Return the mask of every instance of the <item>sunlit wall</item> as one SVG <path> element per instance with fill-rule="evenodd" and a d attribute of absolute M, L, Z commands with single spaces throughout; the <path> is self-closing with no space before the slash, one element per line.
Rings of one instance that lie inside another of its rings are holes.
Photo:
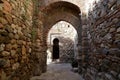
<path fill-rule="evenodd" d="M 52 50 L 53 42 L 54 38 L 58 38 L 59 40 L 60 54 L 60 61 L 65 62 L 69 61 L 69 58 L 71 58 L 75 56 L 76 53 L 77 55 L 77 47 L 76 49 L 77 45 L 76 47 L 77 43 L 77 33 L 73 26 L 69 23 L 64 21 L 59 21 L 61 22 L 56 23 L 50 30 L 49 32 L 47 41 L 48 47 L 47 53 L 48 53 L 47 59 L 48 63 L 52 62 Z"/>

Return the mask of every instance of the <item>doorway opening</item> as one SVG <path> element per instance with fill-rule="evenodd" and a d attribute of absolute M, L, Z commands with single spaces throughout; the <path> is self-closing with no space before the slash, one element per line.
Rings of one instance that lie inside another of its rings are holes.
<path fill-rule="evenodd" d="M 53 50 L 52 57 L 53 61 L 57 59 L 59 59 L 59 39 L 57 38 L 56 37 L 53 41 Z"/>

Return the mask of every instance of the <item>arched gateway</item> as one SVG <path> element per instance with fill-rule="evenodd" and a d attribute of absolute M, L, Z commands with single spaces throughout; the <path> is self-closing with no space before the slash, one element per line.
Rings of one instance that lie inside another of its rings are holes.
<path fill-rule="evenodd" d="M 73 25 L 77 32 L 78 36 L 78 46 L 76 47 L 80 48 L 81 44 L 82 27 L 81 24 L 81 18 L 80 14 L 81 14 L 79 7 L 74 4 L 73 4 L 69 2 L 61 1 L 57 1 L 59 2 L 55 2 L 48 5 L 44 8 L 42 8 L 43 13 L 42 11 L 44 17 L 43 24 L 44 26 L 43 27 L 44 41 L 47 41 L 48 33 L 50 29 L 51 29 L 53 25 L 60 21 L 64 21 L 68 22 Z M 44 45 L 45 43 L 47 48 L 47 42 L 44 42 Z M 78 50 L 80 50 L 79 48 Z M 78 53 L 80 53 L 79 51 Z"/>

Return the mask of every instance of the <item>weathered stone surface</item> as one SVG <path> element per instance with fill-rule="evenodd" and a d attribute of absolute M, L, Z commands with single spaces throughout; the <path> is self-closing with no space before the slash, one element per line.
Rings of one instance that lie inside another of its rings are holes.
<path fill-rule="evenodd" d="M 14 34 L 13 33 L 9 33 L 9 38 L 12 39 L 14 38 Z"/>
<path fill-rule="evenodd" d="M 24 55 L 26 55 L 26 50 L 25 46 L 22 46 L 22 55 L 26 56 Z"/>
<path fill-rule="evenodd" d="M 12 49 L 12 44 L 7 44 L 6 46 L 6 50 L 9 51 Z"/>
<path fill-rule="evenodd" d="M 17 34 L 15 34 L 15 39 L 19 40 L 17 39 L 19 39 L 19 35 Z"/>
<path fill-rule="evenodd" d="M 116 77 L 117 77 L 117 75 L 118 73 L 114 71 L 110 71 L 113 76 Z"/>
<path fill-rule="evenodd" d="M 120 40 L 120 34 L 116 34 L 115 37 L 116 40 Z"/>
<path fill-rule="evenodd" d="M 1 44 L 0 47 L 0 52 L 4 50 L 5 48 L 5 44 Z"/>
<path fill-rule="evenodd" d="M 16 45 L 15 43 L 13 46 L 12 44 L 12 49 L 17 49 L 18 47 L 17 43 Z"/>
<path fill-rule="evenodd" d="M 6 65 L 6 60 L 4 59 L 0 59 L 0 66 L 1 68 L 4 67 L 5 63 Z"/>
<path fill-rule="evenodd" d="M 11 12 L 12 8 L 9 2 L 8 1 L 4 1 L 4 5 L 3 6 L 5 11 L 7 12 Z"/>
<path fill-rule="evenodd" d="M 99 0 L 98 4 L 97 1 L 94 3 L 92 3 L 90 4 L 95 6 L 93 7 L 92 5 L 91 7 L 93 10 L 89 12 L 88 17 L 88 22 L 87 26 L 89 26 L 88 31 L 88 33 L 89 31 L 91 36 L 90 39 L 88 41 L 89 44 L 90 42 L 91 52 L 88 53 L 95 53 L 93 54 L 94 55 L 90 54 L 88 60 L 84 63 L 90 63 L 85 67 L 87 67 L 85 75 L 86 74 L 92 74 L 89 70 L 91 66 L 92 66 L 97 69 L 98 72 L 96 73 L 92 73 L 94 74 L 89 76 L 94 77 L 94 79 L 93 80 L 96 78 L 96 80 L 116 80 L 118 79 L 118 75 L 120 70 L 119 60 L 120 56 L 120 37 L 120 27 L 119 19 L 120 15 L 119 14 L 119 10 L 120 0 Z M 83 36 L 83 40 L 84 38 L 86 36 Z M 96 17 L 99 16 L 100 16 L 100 18 Z M 84 45 L 84 40 L 83 43 Z M 86 78 L 85 80 L 87 80 Z"/>
<path fill-rule="evenodd" d="M 0 23 L 5 24 L 9 23 L 6 21 L 8 20 L 3 19 L 5 18 L 0 17 Z"/>
<path fill-rule="evenodd" d="M 117 30 L 117 32 L 120 32 L 120 26 Z"/>
<path fill-rule="evenodd" d="M 13 63 L 12 69 L 14 70 L 18 68 L 20 64 L 19 63 L 15 63 L 14 65 Z"/>
<path fill-rule="evenodd" d="M 109 33 L 105 35 L 105 39 L 109 39 L 108 40 L 112 38 L 112 35 Z"/>
<path fill-rule="evenodd" d="M 116 23 L 120 20 L 118 18 L 114 18 L 112 22 Z"/>
<path fill-rule="evenodd" d="M 10 56 L 10 52 L 4 51 L 2 53 L 3 56 Z"/>
<path fill-rule="evenodd" d="M 7 25 L 6 24 L 5 29 L 6 31 L 10 33 L 11 32 L 13 32 L 13 28 L 12 30 L 11 26 Z"/>
<path fill-rule="evenodd" d="M 0 29 L 2 29 L 4 27 L 0 22 Z"/>
<path fill-rule="evenodd" d="M 115 32 L 116 30 L 116 28 L 110 28 L 109 32 L 112 33 L 110 32 Z"/>
<path fill-rule="evenodd" d="M 109 80 L 116 80 L 111 76 L 113 75 L 107 74 L 105 74 L 106 78 Z"/>
<path fill-rule="evenodd" d="M 1 68 L 5 71 L 6 77 L 10 78 L 10 80 L 26 80 L 30 77 L 27 77 L 32 74 L 32 68 L 34 68 L 30 65 L 34 64 L 34 60 L 32 56 L 32 59 L 30 54 L 31 54 L 32 51 L 30 47 L 32 44 L 32 43 L 30 37 L 31 29 L 33 25 L 32 23 L 33 15 L 33 4 L 32 0 L 27 1 L 25 0 L 20 1 L 18 0 L 2 0 L 3 2 L 4 3 L 0 3 L 0 36 L 0 66 L 1 64 L 1 60 L 5 60 L 4 68 Z M 21 63 L 23 57 L 21 56 L 25 56 L 24 60 L 22 64 Z M 0 80 L 2 80 L 1 79 L 1 75 L 5 75 L 4 74 L 0 72 Z M 31 59 L 31 63 L 30 62 L 28 63 L 30 57 Z M 31 43 L 31 44 L 27 44 L 27 42 L 29 39 L 29 43 Z M 29 66 L 29 68 L 24 66 L 24 65 Z M 22 46 L 24 45 L 25 45 L 23 49 Z M 17 72 L 17 74 L 13 74 L 14 73 L 15 73 Z M 15 76 L 17 75 L 17 77 L 12 77 Z M 6 79 L 2 79 L 3 80 L 8 80 Z M 24 34 L 25 31 L 26 34 Z M 28 54 L 29 56 L 29 57 L 27 56 Z M 20 71 L 17 71 L 18 69 Z M 2 4 L 2 8 L 1 6 Z M 24 32 L 23 31 L 24 29 Z"/>
<path fill-rule="evenodd" d="M 1 36 L 0 34 L 0 43 L 3 43 L 8 44 L 10 42 L 10 38 L 7 36 Z"/>
<path fill-rule="evenodd" d="M 8 79 L 5 72 L 2 70 L 0 77 L 1 80 L 7 80 Z"/>
<path fill-rule="evenodd" d="M 120 47 L 120 40 L 116 40 L 115 42 L 114 40 L 114 44 L 116 44 L 119 49 Z"/>
<path fill-rule="evenodd" d="M 16 50 L 11 50 L 11 52 L 10 50 L 11 56 L 15 56 L 16 52 Z"/>
<path fill-rule="evenodd" d="M 117 6 L 120 6 L 120 0 L 117 0 Z"/>
<path fill-rule="evenodd" d="M 5 14 L 5 16 L 9 23 L 12 23 L 12 16 L 7 14 L 6 16 Z"/>
<path fill-rule="evenodd" d="M 11 44 L 16 44 L 16 39 L 12 39 L 11 42 Z"/>
<path fill-rule="evenodd" d="M 17 43 L 20 45 L 24 44 L 23 43 L 23 41 L 21 40 L 17 40 Z"/>
<path fill-rule="evenodd" d="M 4 66 L 5 68 L 9 68 L 11 65 L 10 60 L 6 60 L 6 64 Z"/>
<path fill-rule="evenodd" d="M 3 36 L 8 36 L 8 32 L 4 30 L 0 30 L 0 35 Z"/>
<path fill-rule="evenodd" d="M 41 2 L 36 2 L 42 0 L 1 0 L 5 3 L 1 3 L 3 4 L 3 8 L 0 9 L 0 58 L 1 60 L 5 60 L 5 65 L 1 65 L 5 67 L 1 69 L 5 72 L 1 74 L 4 75 L 5 73 L 5 77 L 10 76 L 11 78 L 8 80 L 29 80 L 30 75 L 34 75 L 35 69 L 38 68 L 38 69 L 37 73 L 41 74 L 41 72 L 45 71 L 45 60 L 46 54 L 42 54 L 47 52 L 46 51 L 46 43 L 41 43 L 46 41 L 44 38 L 48 35 L 43 34 L 42 31 L 47 31 L 48 27 L 49 26 L 45 27 L 44 23 L 41 21 L 45 19 L 39 18 L 38 14 L 40 17 L 46 17 L 47 18 L 49 15 L 46 16 L 46 12 L 45 15 L 44 12 L 38 12 L 41 11 L 40 6 L 41 6 Z M 78 63 L 82 64 L 79 66 L 86 69 L 80 69 L 84 71 L 80 71 L 86 73 L 87 72 L 86 80 L 90 79 L 94 80 L 95 77 L 100 77 L 97 79 L 106 80 L 114 80 L 114 78 L 119 79 L 117 74 L 119 74 L 119 57 L 120 42 L 119 44 L 120 37 L 119 32 L 120 34 L 119 25 L 120 27 L 119 19 L 120 17 L 119 12 L 119 8 L 120 0 L 95 0 L 95 2 L 84 0 L 82 1 L 89 2 L 90 6 L 86 5 L 88 6 L 90 10 L 88 10 L 89 14 L 85 14 L 85 18 L 86 16 L 88 20 L 89 21 L 85 20 L 86 22 L 82 21 L 83 23 L 88 25 L 83 25 L 86 27 L 85 30 L 82 30 L 83 36 L 79 38 L 82 38 L 83 42 L 82 46 L 84 54 L 89 53 L 94 53 L 94 55 L 90 55 L 86 58 L 85 54 L 82 59 L 85 57 L 85 63 L 81 62 Z M 33 40 L 31 33 L 33 28 L 41 28 L 38 31 L 37 37 L 35 39 L 39 38 L 41 40 L 39 41 Z M 45 0 L 45 4 L 47 3 L 51 3 L 55 1 L 62 1 L 60 0 Z M 73 13 L 80 18 L 80 16 L 76 14 L 76 11 L 68 11 Z M 107 51 L 101 51 L 104 50 L 100 48 L 107 48 Z M 97 70 L 91 70 L 91 66 L 95 68 Z M 0 61 L 0 65 L 3 64 L 4 61 Z M 78 0 L 68 0 L 73 2 Z M 100 53 L 100 55 L 95 55 L 95 53 Z M 99 76 L 99 71 L 103 71 Z M 83 16 L 84 12 L 83 14 L 81 10 L 81 16 Z M 69 5 L 64 5 L 68 7 L 65 8 L 69 8 Z M 106 53 L 108 54 L 101 54 L 101 52 Z M 41 13 L 42 13 L 45 16 L 41 16 L 41 15 Z M 54 21 L 55 20 L 51 18 L 50 20 Z M 68 21 L 69 23 L 70 18 L 69 16 Z M 59 14 L 55 17 L 58 18 Z M 34 41 L 35 47 L 33 44 Z M 35 2 L 34 4 L 33 6 L 33 2 Z M 70 6 L 70 8 L 72 7 L 74 6 Z M 78 31 L 78 33 L 80 32 L 82 31 Z M 59 17 L 62 18 L 62 16 Z M 74 20 L 73 23 L 75 22 L 76 23 Z M 5 80 L 5 78 L 4 79 L 1 80 Z M 38 9 L 39 11 L 36 10 Z M 87 35 L 89 34 L 90 36 Z M 80 66 L 83 65 L 85 66 Z M 17 74 L 12 74 L 15 73 Z"/>

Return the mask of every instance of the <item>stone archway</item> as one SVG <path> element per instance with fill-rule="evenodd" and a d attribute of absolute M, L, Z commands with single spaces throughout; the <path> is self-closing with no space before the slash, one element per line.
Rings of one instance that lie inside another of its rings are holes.
<path fill-rule="evenodd" d="M 81 22 L 81 18 L 80 14 L 81 14 L 79 7 L 78 7 L 75 5 L 71 3 L 63 1 L 57 1 L 59 2 L 52 3 L 44 8 L 42 8 L 42 15 L 44 16 L 43 25 L 44 25 L 43 27 L 44 41 L 46 41 L 47 41 L 48 33 L 52 26 L 56 23 L 60 21 L 65 21 L 73 25 L 76 30 L 78 34 L 78 46 L 80 49 L 81 43 L 82 29 Z M 44 42 L 45 44 L 46 46 L 47 44 L 48 43 Z M 79 48 L 78 50 L 80 50 Z M 79 53 L 80 55 L 80 52 Z"/>

